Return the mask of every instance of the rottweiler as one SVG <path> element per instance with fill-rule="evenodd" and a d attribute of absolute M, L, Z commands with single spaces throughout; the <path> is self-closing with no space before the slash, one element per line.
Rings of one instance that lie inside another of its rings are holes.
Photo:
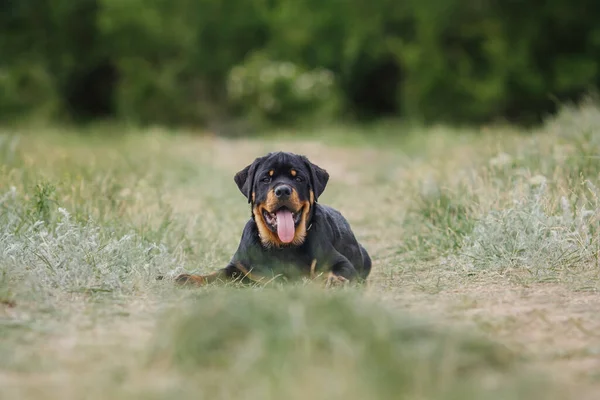
<path fill-rule="evenodd" d="M 339 211 L 317 202 L 329 180 L 328 172 L 309 161 L 306 156 L 285 152 L 273 152 L 256 159 L 234 176 L 234 181 L 251 206 L 251 217 L 244 227 L 238 248 L 227 266 L 209 275 L 195 275 L 183 274 L 176 277 L 177 283 L 189 283 L 201 285 L 220 280 L 262 281 L 282 276 L 287 280 L 304 277 L 324 276 L 328 285 L 351 282 L 364 283 L 369 275 L 372 263 L 369 254 L 357 240 L 348 222 Z"/>

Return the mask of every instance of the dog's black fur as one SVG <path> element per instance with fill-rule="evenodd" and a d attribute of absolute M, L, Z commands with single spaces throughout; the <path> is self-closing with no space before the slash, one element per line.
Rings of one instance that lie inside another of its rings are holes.
<path fill-rule="evenodd" d="M 335 209 L 318 203 L 318 199 L 325 189 L 330 175 L 323 169 L 309 161 L 306 157 L 286 152 L 275 152 L 259 158 L 235 175 L 234 180 L 251 205 L 252 216 L 244 228 L 238 248 L 227 266 L 210 275 L 181 275 L 176 278 L 177 282 L 202 284 L 217 280 L 248 279 L 257 280 L 280 276 L 290 279 L 301 277 L 313 277 L 324 273 L 329 282 L 366 281 L 371 269 L 371 260 L 367 252 L 355 237 L 347 220 Z M 293 240 L 281 240 L 277 233 L 275 211 L 285 207 L 292 213 L 295 228 Z"/>

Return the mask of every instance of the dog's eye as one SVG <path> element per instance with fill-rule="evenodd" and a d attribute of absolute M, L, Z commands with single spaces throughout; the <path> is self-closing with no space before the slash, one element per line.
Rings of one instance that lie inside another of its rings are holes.
<path fill-rule="evenodd" d="M 265 177 L 262 179 L 260 180 L 264 183 L 270 183 L 271 181 L 271 177 L 267 177 L 269 176 Z"/>
<path fill-rule="evenodd" d="M 302 177 L 298 176 L 296 176 L 295 179 L 296 182 L 303 182 L 304 179 Z"/>

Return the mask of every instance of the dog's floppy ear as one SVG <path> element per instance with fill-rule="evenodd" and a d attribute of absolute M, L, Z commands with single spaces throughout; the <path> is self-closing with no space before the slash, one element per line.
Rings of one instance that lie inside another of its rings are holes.
<path fill-rule="evenodd" d="M 234 175 L 234 180 L 242 194 L 247 197 L 249 203 L 251 202 L 253 185 L 255 173 L 257 168 L 263 159 L 265 157 L 261 157 L 254 160 L 255 161 Z"/>
<path fill-rule="evenodd" d="M 315 198 L 314 197 L 315 203 L 318 198 L 324 191 L 329 179 L 329 175 L 327 171 L 311 162 L 305 157 L 303 156 L 303 160 L 310 172 L 310 180 L 311 186 L 313 190 Z"/>

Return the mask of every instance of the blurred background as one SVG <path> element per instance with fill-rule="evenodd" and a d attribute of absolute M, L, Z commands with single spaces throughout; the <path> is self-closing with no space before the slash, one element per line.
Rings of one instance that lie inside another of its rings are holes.
<path fill-rule="evenodd" d="M 600 85 L 600 2 L 596 0 L 402 0 L 51 0 L 5 0 L 0 3 L 0 121 L 8 122 L 34 118 L 79 123 L 102 120 L 124 121 L 138 125 L 205 127 L 225 121 L 242 121 L 256 127 L 351 121 L 360 122 L 394 118 L 430 123 L 478 124 L 502 121 L 526 125 L 535 124 L 566 101 L 576 101 Z"/>

